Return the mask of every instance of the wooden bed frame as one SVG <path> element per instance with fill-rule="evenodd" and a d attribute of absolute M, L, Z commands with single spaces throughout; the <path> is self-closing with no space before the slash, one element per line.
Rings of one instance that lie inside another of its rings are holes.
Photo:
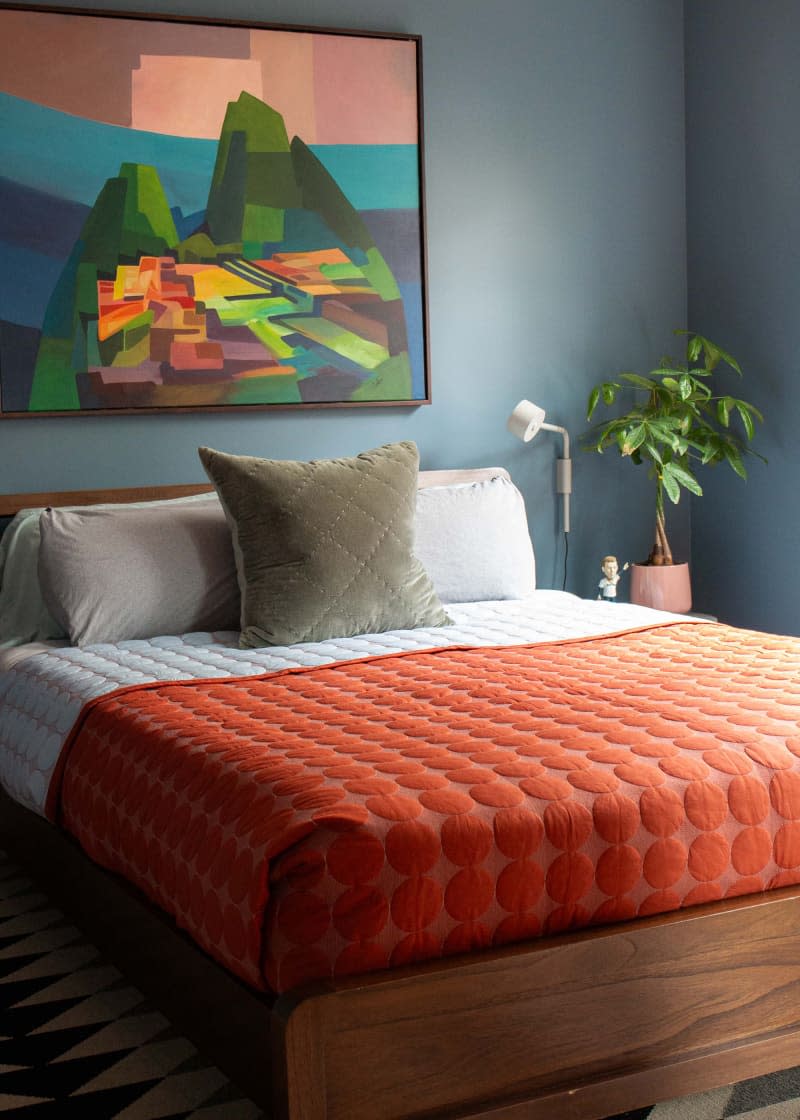
<path fill-rule="evenodd" d="M 275 1120 L 440 1120 L 472 1117 L 484 1120 L 590 1120 L 800 1064 L 800 889 L 794 887 L 413 967 L 313 985 L 272 1000 L 249 989 L 215 963 L 129 885 L 92 864 L 71 839 L 0 792 L 0 843 L 172 1021 Z M 0 517 L 28 506 L 175 497 L 209 488 L 195 486 L 0 496 Z"/>

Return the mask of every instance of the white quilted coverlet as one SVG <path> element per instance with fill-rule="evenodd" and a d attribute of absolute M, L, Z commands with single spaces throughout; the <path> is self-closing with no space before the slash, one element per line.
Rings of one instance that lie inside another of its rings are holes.
<path fill-rule="evenodd" d="M 0 657 L 0 780 L 10 796 L 43 816 L 49 783 L 65 740 L 87 701 L 125 686 L 161 681 L 256 676 L 292 667 L 310 667 L 394 652 L 458 646 L 483 646 L 524 644 L 600 635 L 681 618 L 638 606 L 580 599 L 568 593 L 541 590 L 524 599 L 448 605 L 453 626 L 399 631 L 263 649 L 238 650 L 236 633 L 197 633 L 76 648 L 55 644 L 20 647 Z"/>

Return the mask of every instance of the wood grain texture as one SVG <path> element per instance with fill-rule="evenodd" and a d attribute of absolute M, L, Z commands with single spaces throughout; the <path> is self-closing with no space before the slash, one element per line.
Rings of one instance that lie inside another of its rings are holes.
<path fill-rule="evenodd" d="M 411 973 L 369 977 L 306 998 L 315 1001 L 323 1042 L 327 1092 L 323 1108 L 291 1111 L 291 1120 L 343 1120 L 358 1114 L 382 1120 L 416 1117 L 574 1118 L 588 1120 L 800 1062 L 800 1007 L 794 995 L 800 975 L 800 895 L 790 889 L 535 943 L 446 966 L 428 966 Z M 290 1037 L 304 1003 L 277 1001 L 276 1012 Z M 304 1076 L 301 1064 L 287 1072 L 289 1084 Z"/>
<path fill-rule="evenodd" d="M 52 506 L 84 506 L 94 504 L 124 504 L 132 502 L 151 501 L 180 498 L 213 491 L 211 483 L 190 483 L 186 484 L 115 488 L 0 494 L 0 517 L 11 516 L 22 509 Z M 419 471 L 418 486 L 422 488 L 430 486 L 450 485 L 484 481 L 499 477 L 509 480 L 510 476 L 503 467 L 425 471 Z"/>
<path fill-rule="evenodd" d="M 213 487 L 208 483 L 185 484 L 160 486 L 37 492 L 0 495 L 0 516 L 10 516 L 22 509 L 52 506 L 82 506 L 94 504 L 124 504 L 132 502 L 150 501 L 179 498 L 212 491 Z"/>

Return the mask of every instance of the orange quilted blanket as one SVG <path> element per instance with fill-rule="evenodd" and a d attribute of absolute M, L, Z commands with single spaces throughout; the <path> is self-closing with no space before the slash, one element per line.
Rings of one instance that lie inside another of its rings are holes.
<path fill-rule="evenodd" d="M 89 705 L 69 748 L 61 784 L 60 817 L 94 859 L 126 876 L 177 919 L 204 948 L 253 985 L 283 991 L 305 981 L 399 965 L 596 923 L 609 922 L 800 881 L 800 641 L 687 622 L 611 637 L 542 645 L 400 654 L 247 680 L 162 684 L 126 689 Z"/>

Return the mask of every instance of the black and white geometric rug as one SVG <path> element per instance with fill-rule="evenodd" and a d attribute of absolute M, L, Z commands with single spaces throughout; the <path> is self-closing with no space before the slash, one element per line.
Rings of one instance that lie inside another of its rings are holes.
<path fill-rule="evenodd" d="M 173 1031 L 166 1019 L 121 976 L 13 863 L 0 852 L 0 1120 L 159 1120 L 260 1120 L 262 1111 L 232 1086 L 225 1076 L 199 1056 L 192 1045 Z"/>
<path fill-rule="evenodd" d="M 263 1111 L 239 1092 L 219 1070 L 203 1059 L 186 1039 L 175 1033 L 166 1019 L 95 949 L 20 869 L 0 852 L 0 1120 L 211 1120 L 266 1120 Z M 622 1114 L 612 1120 L 800 1120 L 800 1068 Z"/>

